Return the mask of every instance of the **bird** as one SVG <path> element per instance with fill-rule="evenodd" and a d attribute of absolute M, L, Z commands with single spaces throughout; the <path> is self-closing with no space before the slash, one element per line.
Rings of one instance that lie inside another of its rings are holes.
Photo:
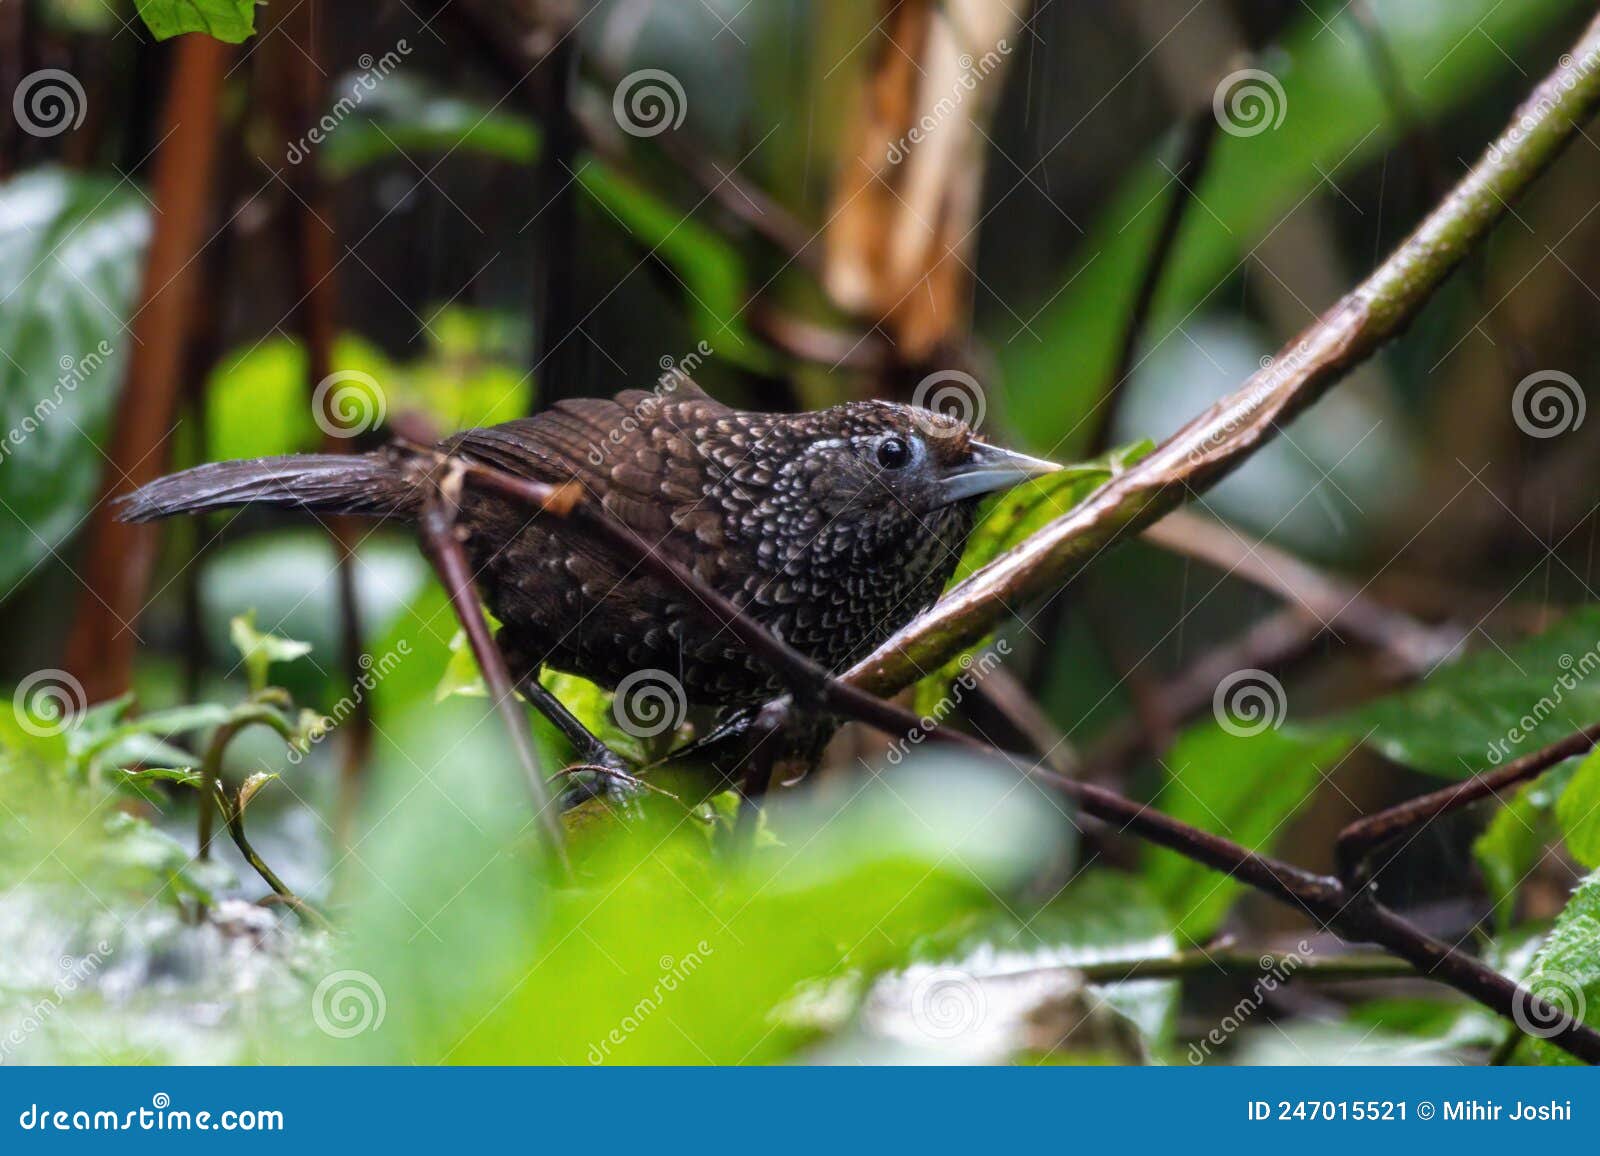
<path fill-rule="evenodd" d="M 866 400 L 800 413 L 751 412 L 730 408 L 686 378 L 605 398 L 564 399 L 531 417 L 457 433 L 436 444 L 439 453 L 549 484 L 577 483 L 583 494 L 653 547 L 676 560 L 788 644 L 835 673 L 857 661 L 935 601 L 954 573 L 984 497 L 1060 469 L 1056 464 L 979 440 L 967 423 L 954 416 L 904 403 Z M 483 599 L 501 624 L 497 638 L 520 689 L 573 743 L 589 768 L 626 777 L 627 765 L 538 682 L 543 667 L 578 675 L 613 690 L 644 671 L 666 676 L 683 703 L 726 711 L 752 707 L 786 690 L 778 676 L 681 588 L 558 518 L 496 494 L 466 487 L 456 520 Z M 155 480 L 120 499 L 118 515 L 132 523 L 253 504 L 406 522 L 417 519 L 432 485 L 409 458 L 383 450 L 363 454 L 303 454 L 206 464 Z"/>

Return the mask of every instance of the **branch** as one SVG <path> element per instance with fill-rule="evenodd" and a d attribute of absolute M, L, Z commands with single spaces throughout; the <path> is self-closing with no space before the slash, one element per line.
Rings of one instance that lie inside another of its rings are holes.
<path fill-rule="evenodd" d="M 1231 526 L 1179 509 L 1144 531 L 1143 539 L 1165 549 L 1205 563 L 1272 592 L 1316 619 L 1325 630 L 1345 632 L 1390 658 L 1401 672 L 1421 676 L 1457 651 L 1465 640 L 1463 631 L 1426 627 L 1406 614 L 1370 599 L 1362 588 L 1343 581 L 1278 547 L 1249 538 Z"/>
<path fill-rule="evenodd" d="M 488 692 L 504 720 L 515 751 L 527 777 L 535 811 L 549 852 L 563 872 L 569 867 L 558 808 L 553 804 L 534 745 L 528 719 L 515 695 L 504 660 L 483 617 L 462 542 L 456 535 L 455 519 L 460 475 L 452 473 L 443 477 L 424 506 L 418 523 L 422 546 L 439 577 L 468 638 Z"/>
<path fill-rule="evenodd" d="M 1220 122 L 1209 105 L 1190 114 L 1183 128 L 1183 145 L 1173 180 L 1177 188 L 1172 192 L 1147 259 L 1125 327 L 1116 363 L 1096 408 L 1086 443 L 1090 457 L 1098 456 L 1111 447 L 1107 444 L 1121 394 L 1137 367 L 1135 359 L 1159 289 L 1189 210 L 1197 198 L 1196 191 L 1207 170 Z"/>
<path fill-rule="evenodd" d="M 1556 159 L 1600 103 L 1600 19 L 1596 19 L 1558 69 L 1536 88 L 1507 129 L 1450 195 L 1387 261 L 1234 393 L 1195 418 L 1143 460 L 1110 481 L 1086 501 L 953 588 L 930 611 L 908 624 L 844 675 L 845 681 L 883 695 L 898 691 L 987 635 L 1015 605 L 1068 582 L 1108 545 L 1147 526 L 1240 465 L 1342 377 L 1403 331 L 1458 265 L 1479 245 L 1532 183 Z"/>

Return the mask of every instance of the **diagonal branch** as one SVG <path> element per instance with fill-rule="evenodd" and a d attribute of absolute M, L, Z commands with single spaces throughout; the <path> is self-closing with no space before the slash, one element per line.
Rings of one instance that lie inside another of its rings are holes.
<path fill-rule="evenodd" d="M 1346 374 L 1403 331 L 1453 271 L 1484 240 L 1517 200 L 1580 132 L 1582 124 L 1600 107 L 1600 21 L 1597 17 L 1558 68 L 1537 87 L 1487 153 L 1401 247 L 1371 275 L 1234 392 L 1191 421 L 1146 458 L 1107 483 L 1089 499 L 953 588 L 928 612 L 907 625 L 844 675 L 846 681 L 883 695 L 900 690 L 985 636 L 1008 614 L 1007 607 L 1062 586 L 1110 544 L 1144 528 L 1239 466 Z"/>

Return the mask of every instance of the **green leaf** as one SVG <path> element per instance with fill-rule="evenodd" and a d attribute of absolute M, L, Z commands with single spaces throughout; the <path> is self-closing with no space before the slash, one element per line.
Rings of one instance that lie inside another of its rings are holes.
<path fill-rule="evenodd" d="M 79 528 L 99 488 L 105 459 L 99 448 L 105 440 L 131 336 L 122 330 L 137 288 L 149 224 L 147 205 L 136 192 L 111 181 L 55 169 L 34 170 L 0 185 L 0 365 L 0 542 L 0 600 L 5 597 Z"/>
<path fill-rule="evenodd" d="M 259 631 L 255 627 L 255 611 L 251 610 L 232 619 L 230 625 L 230 637 L 243 659 L 252 691 L 259 691 L 267 687 L 270 667 L 274 662 L 291 662 L 312 652 L 310 644 Z"/>
<path fill-rule="evenodd" d="M 1268 61 L 1283 91 L 1284 120 L 1279 128 L 1248 137 L 1219 135 L 1197 197 L 1207 211 L 1187 214 L 1146 331 L 1156 340 L 1175 331 L 1270 230 L 1327 181 L 1359 170 L 1401 139 L 1405 126 L 1396 122 L 1351 16 L 1331 12 L 1306 14 L 1281 42 L 1281 61 Z M 1086 263 L 1062 276 L 1066 287 L 1028 327 L 1040 340 L 1013 340 L 1000 347 L 1008 409 L 1031 444 L 1055 445 L 1065 432 L 1090 428 L 1079 420 L 1096 404 L 1115 363 L 1120 340 L 1171 185 L 1171 158 L 1158 149 L 1113 195 L 1079 246 Z M 1519 55 L 1565 18 L 1587 7 L 1581 0 L 1438 0 L 1378 0 L 1372 4 L 1405 87 L 1423 118 L 1433 120 L 1478 97 L 1502 74 L 1532 66 Z"/>
<path fill-rule="evenodd" d="M 1549 1002 L 1568 1021 L 1574 1019 L 1594 1026 L 1600 1007 L 1600 871 L 1583 879 L 1536 955 L 1529 973 L 1522 980 L 1524 987 Z M 1581 1062 L 1542 1038 L 1530 1038 L 1517 1048 L 1513 1062 L 1569 1065 Z M 1524 1013 L 1528 1023 L 1518 1022 L 1525 1032 L 1545 1030 L 1552 1026 Z"/>
<path fill-rule="evenodd" d="M 1390 759 L 1422 771 L 1451 778 L 1463 778 L 1507 762 L 1593 723 L 1600 713 L 1600 607 L 1587 607 L 1567 617 L 1542 635 L 1506 649 L 1492 647 L 1438 670 L 1413 689 L 1377 701 L 1319 727 L 1321 731 L 1365 735 L 1364 741 Z"/>
<path fill-rule="evenodd" d="M 138 13 L 158 41 L 186 33 L 200 32 L 227 43 L 241 43 L 254 34 L 254 7 L 262 0 L 135 0 Z"/>
<path fill-rule="evenodd" d="M 392 74 L 375 77 L 370 73 L 343 76 L 333 87 L 334 117 L 341 106 L 352 109 L 319 143 L 308 142 L 324 172 L 340 179 L 367 165 L 401 154 L 464 152 L 529 165 L 538 157 L 541 139 L 539 127 L 526 118 L 485 103 L 456 96 L 409 75 Z"/>
<path fill-rule="evenodd" d="M 247 777 L 241 785 L 239 791 L 237 805 L 241 814 L 259 792 L 263 788 L 270 782 L 279 778 L 279 774 L 258 772 Z"/>
<path fill-rule="evenodd" d="M 1322 773 L 1338 763 L 1353 743 L 1346 736 L 1324 737 L 1283 728 L 1249 735 L 1234 735 L 1213 722 L 1184 731 L 1163 761 L 1168 780 L 1154 804 L 1170 816 L 1259 851 L 1268 851 L 1320 785 Z M 1216 929 L 1243 885 L 1171 851 L 1152 847 L 1144 876 L 1177 919 L 1178 932 L 1196 942 L 1204 942 Z"/>
<path fill-rule="evenodd" d="M 954 580 L 966 577 L 1052 521 L 1068 513 L 1102 485 L 1150 452 L 1154 443 L 1143 441 L 1110 452 L 1099 459 L 1070 465 L 1056 472 L 1028 482 L 1009 491 L 997 500 L 972 532 Z"/>
<path fill-rule="evenodd" d="M 1498 810 L 1483 833 L 1473 844 L 1474 857 L 1483 873 L 1492 903 L 1496 926 L 1504 933 L 1513 922 L 1517 890 L 1560 834 L 1555 814 L 1556 806 L 1580 761 L 1574 759 L 1566 761 L 1520 789 L 1510 802 Z"/>
<path fill-rule="evenodd" d="M 1556 805 L 1556 813 L 1564 832 L 1568 849 L 1574 857 L 1590 869 L 1600 867 L 1600 751 L 1592 751 L 1578 767 Z"/>

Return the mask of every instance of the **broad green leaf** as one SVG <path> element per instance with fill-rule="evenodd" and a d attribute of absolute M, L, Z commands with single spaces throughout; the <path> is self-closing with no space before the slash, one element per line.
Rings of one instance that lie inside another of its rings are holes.
<path fill-rule="evenodd" d="M 270 665 L 279 662 L 291 662 L 312 652 L 310 644 L 259 631 L 255 628 L 255 610 L 235 617 L 230 624 L 230 636 L 246 667 L 249 683 L 253 692 L 267 687 Z"/>
<path fill-rule="evenodd" d="M 341 108 L 349 109 L 320 143 L 308 142 L 304 151 L 314 152 L 321 168 L 331 176 L 339 179 L 369 164 L 400 155 L 468 153 L 496 158 L 517 164 L 531 164 L 538 156 L 541 134 L 536 123 L 497 106 L 453 95 L 413 76 L 394 73 L 379 77 L 369 73 L 346 75 L 332 85 L 330 116 L 337 117 Z"/>
<path fill-rule="evenodd" d="M 1555 812 L 1556 807 L 1579 764 L 1579 760 L 1567 760 L 1534 781 L 1522 787 L 1508 803 L 1497 811 L 1487 827 L 1473 844 L 1473 854 L 1483 873 L 1493 906 L 1496 925 L 1502 931 L 1509 929 L 1513 920 L 1517 890 L 1560 834 Z"/>
<path fill-rule="evenodd" d="M 1162 761 L 1168 778 L 1155 804 L 1168 815 L 1258 851 L 1269 851 L 1321 783 L 1322 774 L 1337 764 L 1353 743 L 1343 736 L 1325 737 L 1284 728 L 1243 736 L 1230 733 L 1210 721 L 1185 731 Z M 1175 918 L 1180 935 L 1201 943 L 1214 932 L 1243 886 L 1236 881 L 1165 849 L 1151 847 L 1144 876 Z"/>
<path fill-rule="evenodd" d="M 1539 950 L 1527 975 L 1522 978 L 1524 987 L 1542 997 L 1562 1015 L 1561 1023 L 1576 1020 L 1594 1026 L 1600 1021 L 1600 871 L 1583 879 Z M 1553 1026 L 1526 1010 L 1519 1025 L 1531 1037 L 1518 1047 L 1512 1062 L 1569 1065 L 1580 1062 L 1537 1035 Z"/>
<path fill-rule="evenodd" d="M 1541 635 L 1507 648 L 1492 646 L 1438 670 L 1413 689 L 1379 700 L 1318 727 L 1321 731 L 1365 735 L 1365 742 L 1392 760 L 1440 776 L 1461 779 L 1507 762 L 1600 720 L 1600 607 L 1587 607 L 1571 615 Z"/>
<path fill-rule="evenodd" d="M 0 540 L 8 545 L 0 555 L 0 601 L 79 529 L 99 489 L 105 460 L 99 448 L 104 442 L 132 338 L 122 327 L 131 310 L 149 229 L 148 207 L 136 191 L 108 180 L 51 168 L 35 170 L 0 184 L 0 403 Z"/>
<path fill-rule="evenodd" d="M 1284 118 L 1279 128 L 1250 136 L 1220 135 L 1197 196 L 1207 211 L 1188 213 L 1146 332 L 1156 342 L 1175 330 L 1282 218 L 1327 181 L 1365 167 L 1402 137 L 1352 17 L 1333 4 L 1306 15 L 1281 42 L 1281 62 L 1267 61 L 1283 93 Z M 1160 150 L 1112 198 L 1081 244 L 1082 263 L 1062 276 L 1066 288 L 1029 326 L 1041 338 L 1011 341 L 1001 348 L 1009 407 L 1030 443 L 1049 446 L 1074 429 L 1095 403 L 1113 369 L 1121 336 L 1162 212 L 1172 174 Z M 1506 72 L 1535 73 L 1545 64 L 1524 58 L 1550 28 L 1587 6 L 1580 0 L 1437 0 L 1376 0 L 1371 4 L 1414 105 L 1430 121 L 1477 97 L 1494 78 Z"/>
<path fill-rule="evenodd" d="M 1600 867 L 1600 752 L 1591 752 L 1578 767 L 1556 805 L 1556 813 L 1564 832 L 1567 846 L 1573 857 L 1589 868 Z"/>
<path fill-rule="evenodd" d="M 241 43 L 254 34 L 254 8 L 263 0 L 135 0 L 138 13 L 158 41 L 182 34 L 199 32 L 228 43 Z"/>

